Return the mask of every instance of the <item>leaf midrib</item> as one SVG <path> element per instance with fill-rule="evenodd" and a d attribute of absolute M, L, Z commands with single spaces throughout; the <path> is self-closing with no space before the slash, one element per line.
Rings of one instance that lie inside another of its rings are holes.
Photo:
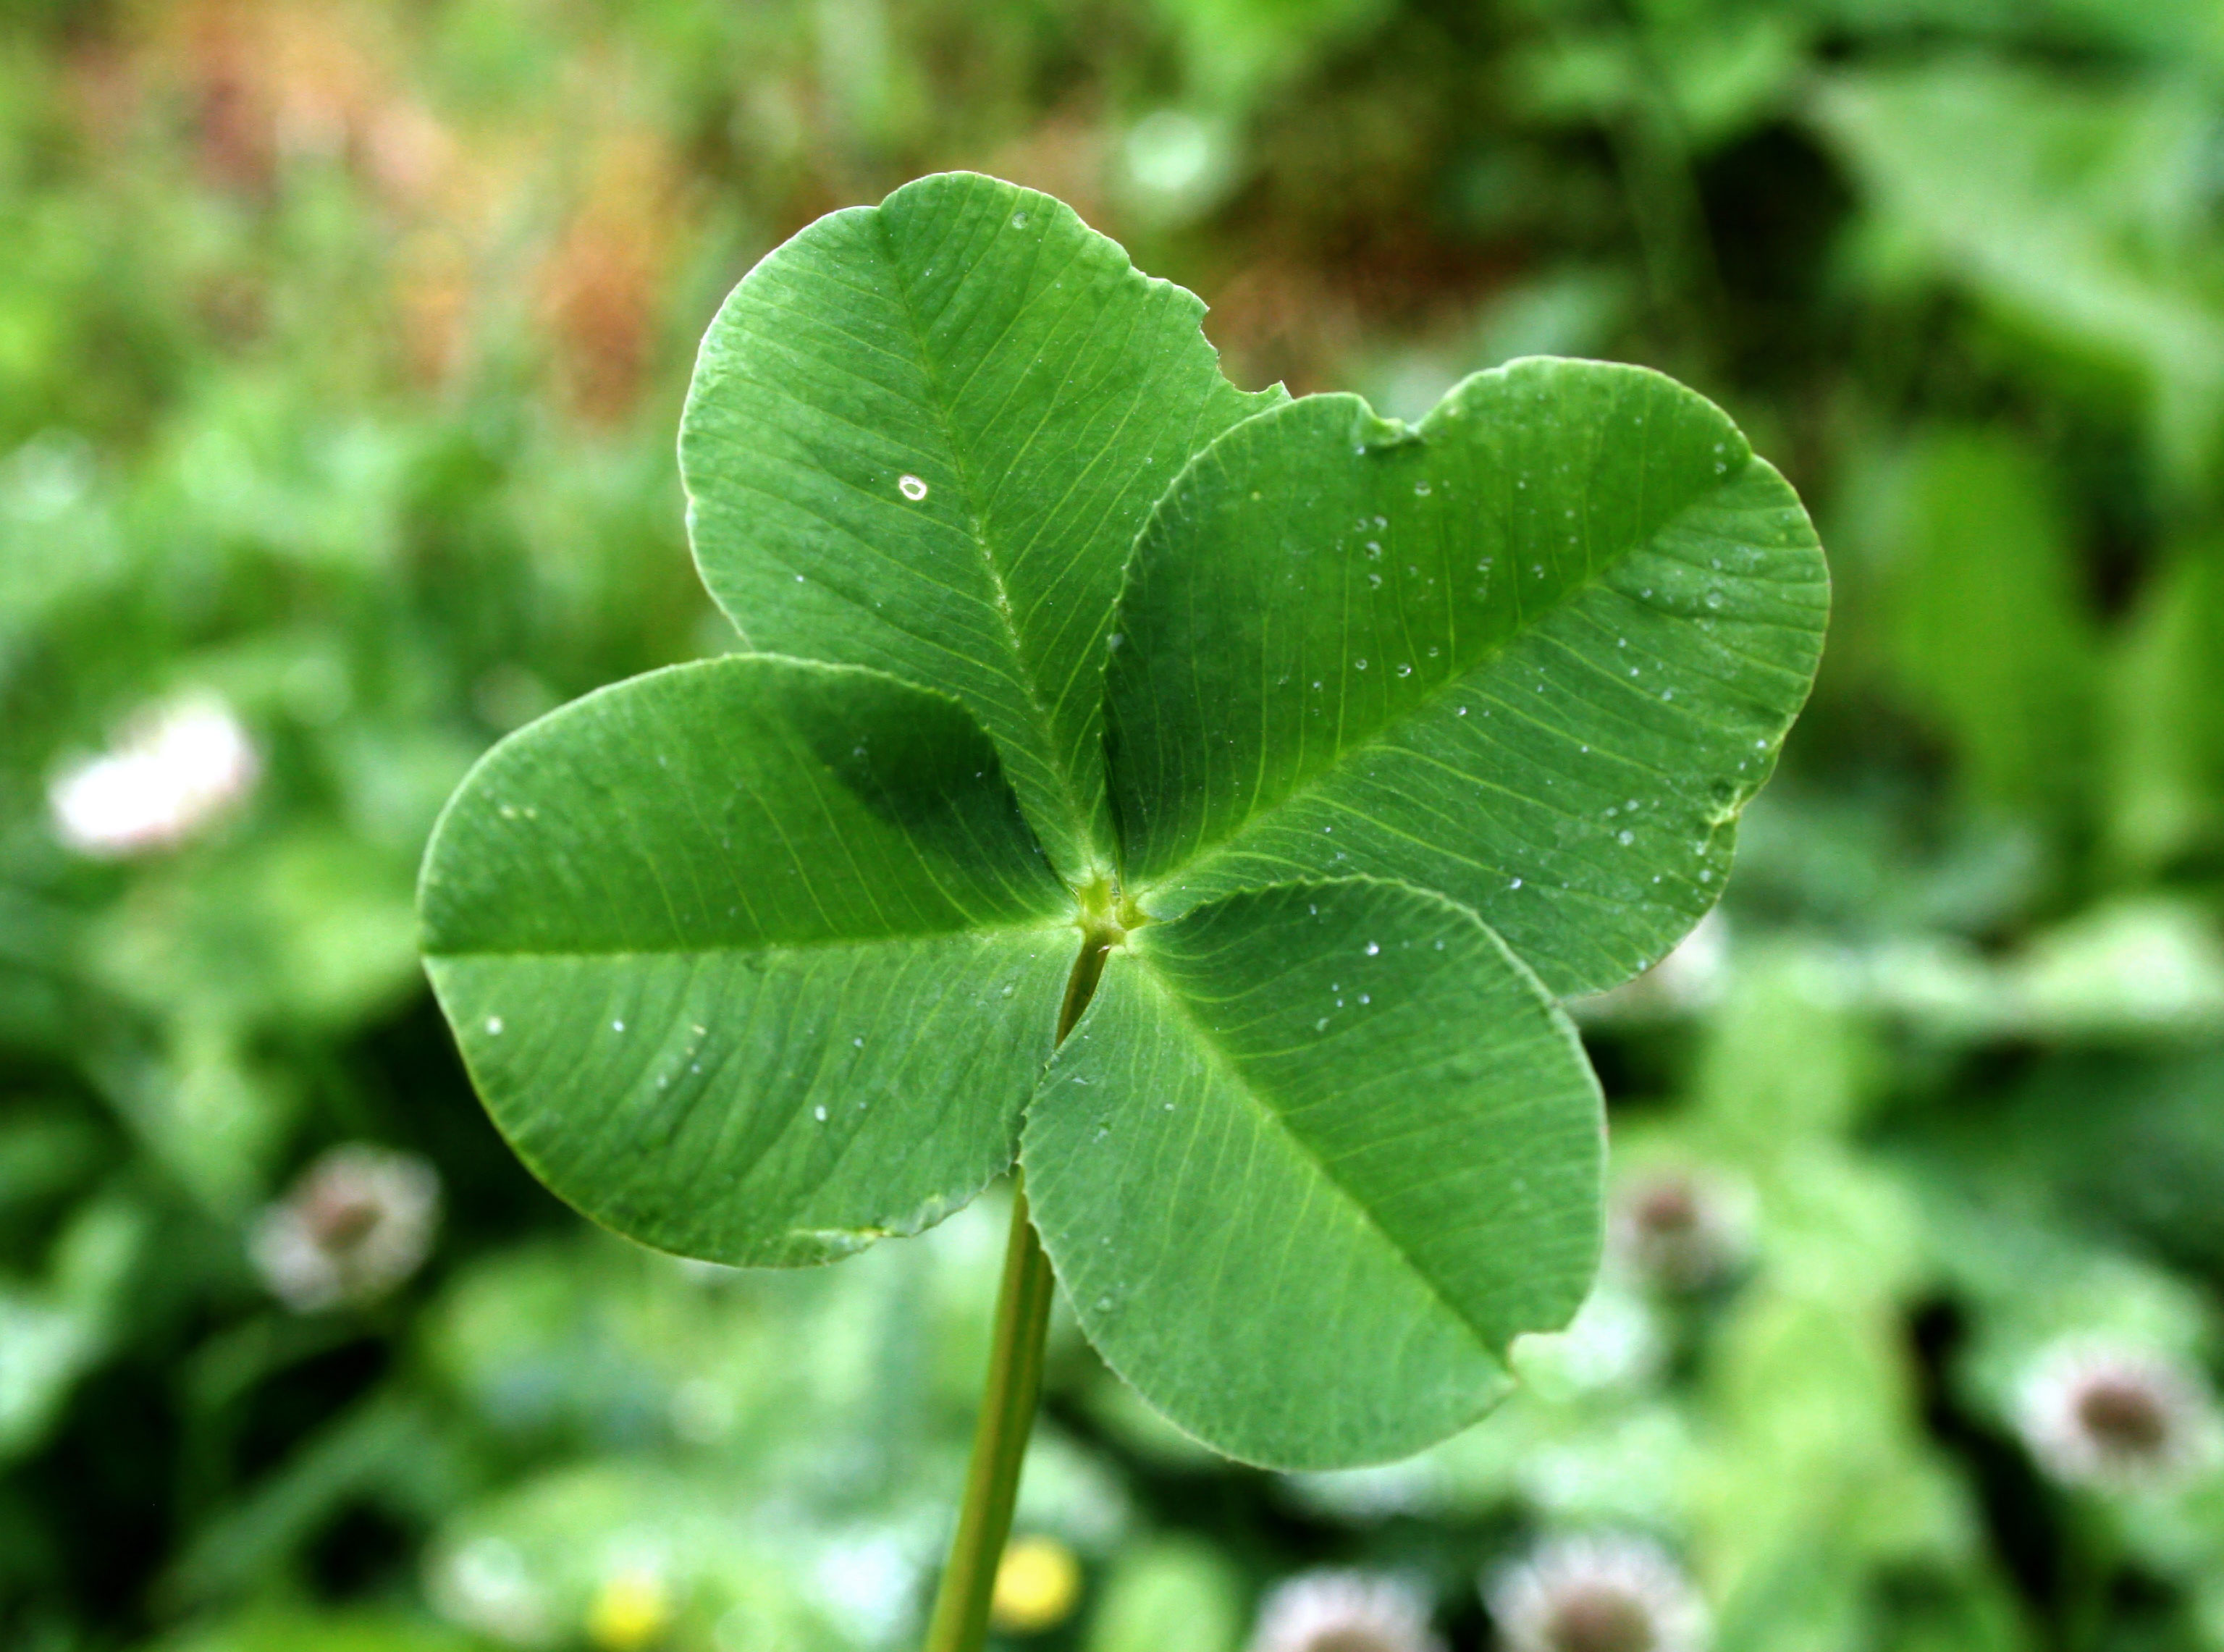
<path fill-rule="evenodd" d="M 1473 693 L 1472 680 L 1487 671 L 1548 620 L 1566 609 L 1602 585 L 1604 576 L 1628 558 L 1653 545 L 1684 518 L 1743 481 L 1760 457 L 1749 452 L 1744 463 L 1659 522 L 1652 529 L 1567 585 L 1547 607 L 1518 617 L 1516 627 L 1469 665 L 1425 693 L 1407 709 L 1386 721 L 1365 741 L 1340 747 L 1324 765 L 1286 792 L 1265 811 L 1248 810 L 1242 821 L 1216 842 L 1134 889 L 1134 899 L 1146 902 L 1153 895 L 1177 887 L 1232 848 L 1254 825 L 1317 791 L 1354 760 L 1381 749 L 1393 732 L 1414 722 L 1461 689 Z M 1339 695 L 1339 709 L 1349 697 Z M 1518 614 L 1519 580 L 1515 582 Z"/>
<path fill-rule="evenodd" d="M 1329 1164 L 1249 1081 L 1241 1066 L 1207 1025 L 1191 1010 L 1184 996 L 1141 955 L 1129 949 L 1129 954 L 1178 1020 L 1191 1031 L 1210 1064 L 1232 1084 L 1323 1181 L 1357 1215 L 1362 1226 L 1374 1233 L 1452 1319 L 1472 1337 L 1482 1353 L 1502 1366 L 1503 1361 L 1488 1331 L 1452 1300 L 1404 1243 L 1383 1226 L 1366 1203 L 1331 1170 Z"/>
<path fill-rule="evenodd" d="M 964 496 L 973 542 L 993 592 L 992 606 L 1011 661 L 1010 677 L 1020 687 L 1039 746 L 1033 754 L 1049 771 L 1068 817 L 1064 823 L 1076 847 L 1086 855 L 1093 847 L 1088 821 L 1065 764 L 1061 760 L 1050 712 L 1027 661 L 1007 583 L 991 549 L 977 479 L 952 429 L 944 371 L 930 349 L 906 268 L 895 251 L 885 204 L 875 214 L 875 226 L 881 252 L 912 334 L 918 362 L 930 390 L 929 405 Z M 1038 239 L 1033 247 L 1035 260 L 1040 261 L 1043 243 Z"/>
<path fill-rule="evenodd" d="M 577 960 L 618 961 L 627 959 L 758 954 L 795 954 L 897 945 L 907 943 L 972 937 L 990 937 L 1080 928 L 1083 921 L 1077 905 L 1071 913 L 1048 913 L 1036 919 L 982 924 L 969 924 L 947 929 L 890 932 L 885 935 L 757 943 L 736 942 L 603 949 L 585 947 L 544 948 L 496 948 L 425 951 L 426 957 L 435 960 L 547 961 Z"/>

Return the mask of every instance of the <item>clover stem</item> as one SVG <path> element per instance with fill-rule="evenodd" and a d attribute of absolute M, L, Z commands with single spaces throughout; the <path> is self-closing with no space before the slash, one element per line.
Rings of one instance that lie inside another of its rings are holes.
<path fill-rule="evenodd" d="M 978 1652 L 985 1639 L 995 1575 L 1010 1529 L 1021 1468 L 1040 1390 L 1049 1313 L 1055 1288 L 1055 1275 L 1031 1220 L 1021 1175 L 1015 1167 L 1009 1237 L 998 1302 L 987 1385 L 976 1434 L 959 1519 L 922 1652 Z M 1110 943 L 1105 934 L 1088 932 L 1069 982 L 1056 1036 L 1061 1044 L 1086 1007 L 1103 971 Z"/>
<path fill-rule="evenodd" d="M 1014 1188 L 1009 1241 L 997 1309 L 988 1384 L 976 1434 L 962 1511 L 925 1643 L 925 1652 L 976 1652 L 984 1642 L 995 1578 L 1010 1528 L 1020 1476 L 1040 1387 L 1048 1315 L 1054 1289 L 1054 1273 L 1031 1223 L 1024 1189 Z"/>

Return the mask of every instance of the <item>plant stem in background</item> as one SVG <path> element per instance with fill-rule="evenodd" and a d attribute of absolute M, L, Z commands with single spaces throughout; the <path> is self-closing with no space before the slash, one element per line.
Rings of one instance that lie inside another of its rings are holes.
<path fill-rule="evenodd" d="M 1011 1524 L 1018 1484 L 1041 1384 L 1047 1323 L 1055 1277 L 1032 1223 L 1024 1188 L 1015 1186 L 1009 1239 L 998 1305 L 988 1385 L 976 1431 L 962 1511 L 925 1644 L 925 1652 L 975 1652 L 983 1643 L 995 1578 Z"/>
<path fill-rule="evenodd" d="M 963 1507 L 924 1645 L 924 1652 L 977 1652 L 984 1640 L 995 1579 L 1010 1529 L 1020 1476 L 1040 1390 L 1049 1312 L 1056 1278 L 1032 1222 L 1024 1185 L 1015 1168 L 1010 1231 L 982 1408 L 976 1428 Z M 1068 984 L 1056 1035 L 1060 1044 L 1077 1022 L 1101 976 L 1110 942 L 1103 933 L 1089 933 Z"/>

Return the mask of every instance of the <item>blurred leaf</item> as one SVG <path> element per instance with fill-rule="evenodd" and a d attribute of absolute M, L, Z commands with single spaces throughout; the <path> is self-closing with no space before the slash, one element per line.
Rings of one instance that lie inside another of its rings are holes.
<path fill-rule="evenodd" d="M 305 1652 L 313 1647 L 316 1652 L 468 1652 L 479 1643 L 437 1624 L 403 1615 L 370 1611 L 320 1611 L 307 1608 L 287 1609 L 258 1608 L 216 1626 L 193 1629 L 148 1645 L 142 1652 Z"/>
<path fill-rule="evenodd" d="M 293 1069 L 256 1057 L 245 1046 L 239 1028 L 221 1019 L 191 1018 L 172 1024 L 159 1054 L 108 1051 L 92 1064 L 107 1099 L 136 1134 L 152 1161 L 173 1176 L 211 1214 L 228 1221 L 238 1219 L 265 1190 L 277 1155 L 301 1102 L 300 1075 Z"/>
<path fill-rule="evenodd" d="M 2224 945 L 2213 915 L 2204 907 L 2160 896 L 2097 906 L 2033 938 L 2020 954 L 1993 959 L 1966 945 L 1933 939 L 1905 941 L 1881 947 L 1866 962 L 1859 990 L 1875 1006 L 1908 1018 L 1933 1032 L 1964 1039 L 2013 1037 L 2109 1042 L 2209 1040 L 2224 1018 Z"/>
<path fill-rule="evenodd" d="M 46 1282 L 34 1285 L 0 1280 L 0 1463 L 20 1456 L 41 1444 L 74 1384 L 107 1354 L 123 1299 L 147 1234 L 147 1216 L 136 1205 L 111 1195 L 87 1205 L 77 1213 L 55 1242 Z"/>
<path fill-rule="evenodd" d="M 1241 1582 L 1234 1568 L 1209 1545 L 1191 1539 L 1157 1539 L 1124 1551 L 1107 1578 L 1089 1624 L 1085 1652 L 1234 1652 L 1241 1630 Z"/>
<path fill-rule="evenodd" d="M 186 1015 L 250 1025 L 351 1027 L 393 1006 L 417 982 L 416 924 L 407 863 L 335 830 L 305 823 L 278 837 L 227 853 L 199 854 L 156 869 L 104 917 L 91 942 L 91 963 L 101 982 L 151 1013 Z"/>
<path fill-rule="evenodd" d="M 429 1416 L 412 1401 L 389 1395 L 373 1398 L 318 1431 L 240 1500 L 200 1522 L 159 1586 L 163 1598 L 174 1606 L 191 1608 L 244 1594 L 258 1583 L 269 1581 L 346 1505 L 365 1498 L 427 1516 L 447 1505 L 463 1488 Z"/>
<path fill-rule="evenodd" d="M 2038 335 L 2126 370 L 2146 386 L 2159 449 L 2182 476 L 2195 474 L 2215 451 L 2224 399 L 2224 258 L 2199 197 L 2200 174 L 2188 167 L 2212 117 L 2199 104 L 2160 85 L 2103 88 L 2054 74 L 1971 58 L 1944 59 L 1920 67 L 1839 74 L 1813 106 L 1825 134 L 1851 165 L 1881 211 L 1918 236 L 1941 269 Z"/>
<path fill-rule="evenodd" d="M 2080 600 L 2071 547 L 2047 479 L 2035 458 L 2011 438 L 1968 431 L 1945 431 L 1924 438 L 1905 462 L 1897 520 L 1880 578 L 1886 655 L 1902 703 L 1946 736 L 1959 761 L 1965 785 L 1981 801 L 2015 805 L 2067 806 L 2087 791 L 2092 753 L 2094 638 Z"/>
<path fill-rule="evenodd" d="M 2111 834 L 2118 859 L 2130 870 L 2158 870 L 2197 851 L 2224 849 L 2224 542 L 2182 544 L 2151 578 L 2109 665 L 2107 722 Z"/>
<path fill-rule="evenodd" d="M 1182 47 L 1189 85 L 1203 100 L 1241 110 L 1260 94 L 1311 69 L 1333 51 L 1362 37 L 1393 9 L 1394 0 L 1155 0 L 1156 9 L 1172 26 Z"/>
<path fill-rule="evenodd" d="M 0 1121 L 0 1220 L 12 1217 L 80 1183 L 103 1157 L 104 1136 L 95 1120 L 57 1105 L 44 1107 L 21 1098 L 10 1098 L 16 1116 Z"/>

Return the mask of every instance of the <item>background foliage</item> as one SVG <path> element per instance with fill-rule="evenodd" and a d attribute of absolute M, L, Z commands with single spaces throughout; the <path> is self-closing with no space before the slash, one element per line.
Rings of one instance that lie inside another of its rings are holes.
<path fill-rule="evenodd" d="M 684 1268 L 591 1232 L 529 1182 L 472 1101 L 416 967 L 410 887 L 433 813 L 477 751 L 542 709 L 623 674 L 729 646 L 686 563 L 672 441 L 693 342 L 731 281 L 801 223 L 939 166 L 976 166 L 1054 192 L 1213 306 L 1207 326 L 1239 385 L 1359 389 L 1410 417 L 1463 372 L 1538 350 L 1651 362 L 1715 396 L 1803 490 L 1832 546 L 1839 602 L 1816 699 L 1747 825 L 1723 921 L 1643 984 L 1583 1012 L 1612 1100 L 1619 1176 L 1699 1176 L 1728 1226 L 1702 1289 L 1627 1245 L 1573 1334 L 1529 1348 L 1525 1391 L 1469 1435 L 1390 1469 L 1289 1479 L 1220 1466 L 1147 1416 L 1062 1332 L 1020 1523 L 1079 1565 L 1015 1644 L 1230 1652 L 1267 1585 L 1322 1563 L 1379 1565 L 1418 1580 L 1455 1647 L 1489 1642 L 1476 1576 L 1558 1531 L 1648 1531 L 1698 1579 L 1723 1648 L 2224 1646 L 2224 1494 L 2211 1469 L 2126 1493 L 2075 1485 L 2025 1415 L 2049 1349 L 2103 1339 L 2199 1369 L 2215 1359 L 2224 1217 L 2224 26 L 2200 0 L 809 0 L 164 5 L 5 0 L 0 41 L 0 1643 L 29 1649 L 895 1648 L 910 1634 L 962 1466 L 999 1245 L 995 1203 L 837 1270 L 769 1277 Z M 361 1139 L 410 1151 L 438 1168 L 445 1215 L 422 1271 L 378 1300 L 295 1313 L 250 1262 L 262 1213 L 325 1148 Z M 185 692 L 223 697 L 260 760 L 251 796 L 175 849 L 104 861 L 60 841 L 49 785 L 139 712 Z"/>

